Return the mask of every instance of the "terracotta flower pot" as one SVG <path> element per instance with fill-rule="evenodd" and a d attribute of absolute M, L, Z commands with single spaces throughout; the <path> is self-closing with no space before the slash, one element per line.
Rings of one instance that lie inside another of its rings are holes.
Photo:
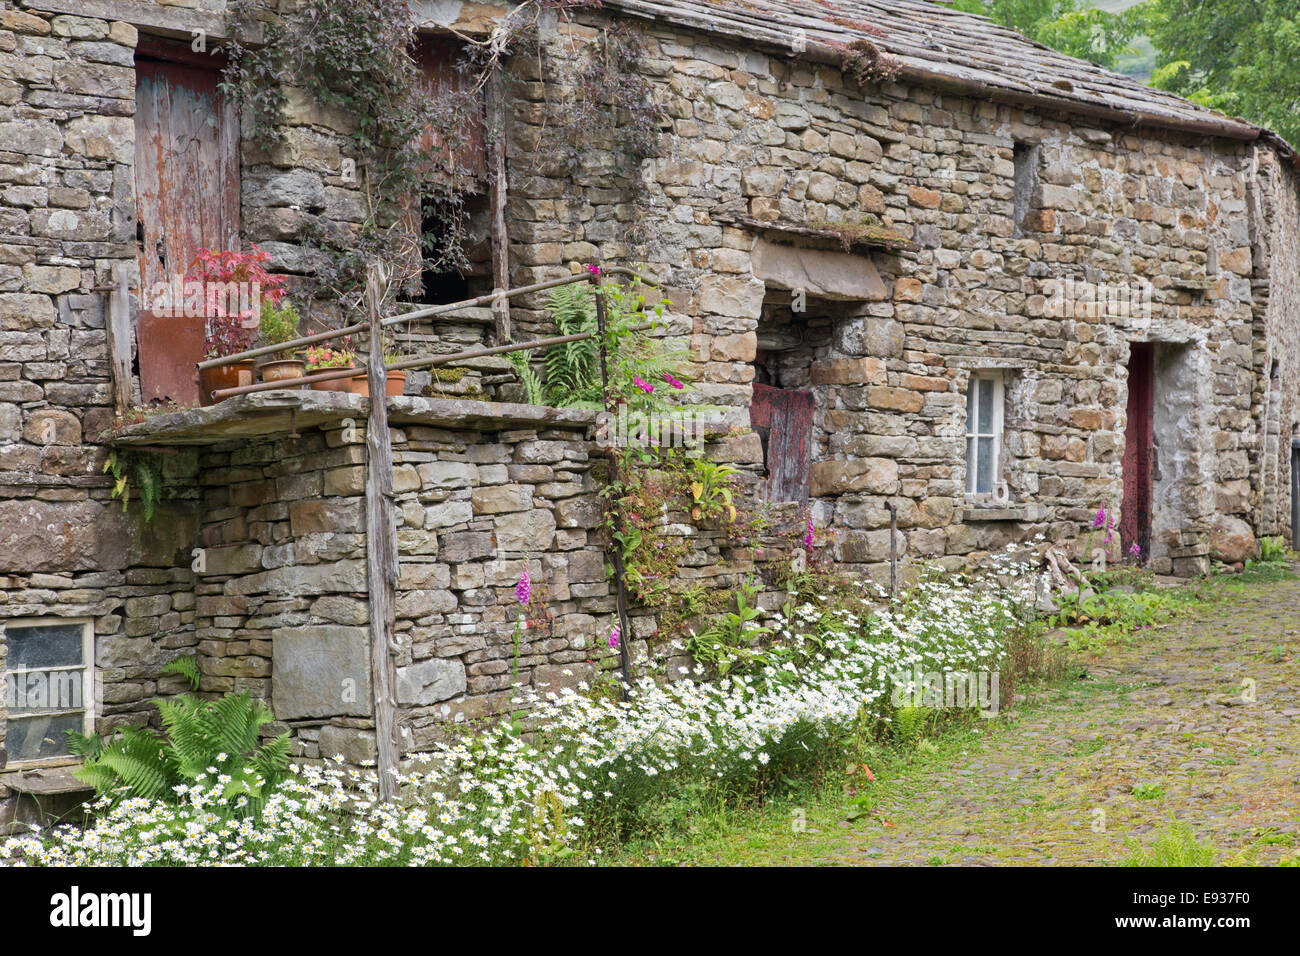
<path fill-rule="evenodd" d="M 261 365 L 259 370 L 263 382 L 272 382 L 298 378 L 304 374 L 305 363 L 299 359 L 285 359 L 268 362 Z"/>
<path fill-rule="evenodd" d="M 363 370 L 362 374 L 356 375 L 350 380 L 352 393 L 355 394 L 368 397 L 370 393 L 368 376 Z"/>
<path fill-rule="evenodd" d="M 339 378 L 311 383 L 311 387 L 316 390 L 327 391 L 339 391 L 348 392 L 352 390 L 352 379 L 345 376 Z M 309 372 L 307 374 L 317 374 L 329 371 L 341 371 L 341 369 L 320 368 Z"/>
<path fill-rule="evenodd" d="M 200 393 L 200 403 L 205 406 L 216 404 L 220 400 L 213 397 L 213 391 L 254 384 L 254 367 L 251 360 L 203 369 L 199 371 Z"/>
<path fill-rule="evenodd" d="M 408 373 L 407 370 L 389 370 L 386 376 L 386 396 L 399 396 L 403 395 Z"/>

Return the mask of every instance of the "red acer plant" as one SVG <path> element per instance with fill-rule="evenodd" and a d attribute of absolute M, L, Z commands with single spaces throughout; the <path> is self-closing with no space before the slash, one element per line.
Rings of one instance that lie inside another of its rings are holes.
<path fill-rule="evenodd" d="M 206 319 L 205 338 L 205 354 L 210 358 L 226 356 L 252 348 L 256 340 L 263 303 L 278 305 L 285 295 L 285 276 L 269 273 L 264 264 L 271 256 L 253 244 L 248 251 L 203 249 L 189 265 L 184 282 L 187 309 L 191 298 L 197 298 Z"/>

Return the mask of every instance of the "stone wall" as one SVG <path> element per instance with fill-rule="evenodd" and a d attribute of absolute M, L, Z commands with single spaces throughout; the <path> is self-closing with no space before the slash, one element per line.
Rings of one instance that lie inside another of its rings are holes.
<path fill-rule="evenodd" d="M 607 571 L 605 507 L 594 472 L 608 466 L 593 433 L 594 414 L 516 406 L 406 398 L 394 405 L 392 429 L 399 554 L 396 602 L 396 693 L 404 752 L 427 750 L 457 724 L 509 712 L 515 682 L 540 692 L 597 680 L 618 661 L 608 642 L 616 605 Z M 278 722 L 267 731 L 291 730 L 296 754 L 309 758 L 342 754 L 355 764 L 374 758 L 365 564 L 364 415 L 355 422 L 203 449 L 197 481 L 202 487 L 201 555 L 194 590 L 194 626 L 204 693 L 248 692 L 271 703 Z M 725 527 L 701 528 L 676 510 L 662 517 L 671 533 L 692 543 L 682 578 L 718 592 L 733 588 L 749 565 L 753 553 L 728 540 Z M 653 612 L 634 605 L 629 651 L 637 673 L 659 672 L 682 652 L 662 635 Z M 710 455 L 742 467 L 753 464 L 753 436 L 722 436 L 707 445 Z M 515 589 L 526 565 L 532 582 L 532 600 L 522 625 Z"/>
<path fill-rule="evenodd" d="M 616 151 L 592 157 L 587 179 L 568 179 L 545 149 L 546 103 L 561 101 L 601 15 L 591 13 L 579 27 L 560 26 L 544 40 L 542 58 L 518 65 L 511 135 L 511 240 L 516 283 L 560 275 L 590 258 L 640 260 L 671 289 L 675 313 L 689 317 L 689 336 L 700 400 L 745 406 L 765 304 L 783 287 L 761 277 L 753 254 L 764 230 L 735 226 L 736 215 L 776 225 L 871 221 L 911 239 L 911 250 L 837 252 L 830 243 L 798 242 L 841 258 L 840 272 L 874 265 L 888 292 L 833 321 L 828 348 L 807 357 L 802 374 L 817 394 L 819 435 L 825 437 L 817 503 L 818 520 L 840 531 L 845 562 L 866 567 L 881 560 L 874 541 L 894 500 L 908 553 L 968 558 L 1038 533 L 1069 543 L 1100 506 L 1121 506 L 1129 342 L 1147 340 L 1190 353 L 1196 411 L 1177 434 L 1194 455 L 1170 493 L 1173 526 L 1152 543 L 1157 570 L 1198 573 L 1212 556 L 1236 561 L 1288 506 L 1287 489 L 1272 477 L 1264 487 L 1255 460 L 1273 460 L 1266 473 L 1278 477 L 1280 449 L 1262 456 L 1266 356 L 1286 352 L 1296 319 L 1295 262 L 1282 247 L 1296 188 L 1267 147 L 1190 138 L 1162 130 L 1119 130 L 888 82 L 859 86 L 837 69 L 641 22 L 645 45 L 640 71 L 652 81 L 667 118 L 657 154 L 640 171 L 619 170 Z M 1002 369 L 1009 380 L 1003 475 L 1011 491 L 1010 507 L 981 510 L 964 495 L 965 389 L 972 371 Z M 1272 244 L 1263 256 L 1254 248 L 1247 189 L 1257 157 L 1264 155 L 1259 203 Z M 1138 281 L 1151 283 L 1149 317 L 1110 310 L 1104 291 L 1129 289 Z M 1061 315 L 1052 297 L 1070 279 L 1104 285 L 1099 315 L 1076 295 Z M 1294 428 L 1294 377 L 1281 382 L 1273 428 L 1288 436 Z M 651 222 L 655 242 L 629 248 L 627 222 Z M 1016 222 L 1017 179 L 1025 206 Z M 1224 527 L 1246 532 L 1227 542 Z"/>
<path fill-rule="evenodd" d="M 109 498 L 110 479 L 104 476 L 105 449 L 97 442 L 112 418 L 105 330 L 106 297 L 95 289 L 111 281 L 113 267 L 135 263 L 132 166 L 135 78 L 132 62 L 138 31 L 121 13 L 153 4 L 34 0 L 0 10 L 0 583 L 0 618 L 85 617 L 95 621 L 100 729 L 151 718 L 151 699 L 183 682 L 158 676 L 163 663 L 193 646 L 193 586 L 188 557 L 196 529 L 196 509 L 183 492 L 146 528 Z M 180 456 L 167 466 L 169 480 L 184 485 L 193 474 L 193 462 Z"/>

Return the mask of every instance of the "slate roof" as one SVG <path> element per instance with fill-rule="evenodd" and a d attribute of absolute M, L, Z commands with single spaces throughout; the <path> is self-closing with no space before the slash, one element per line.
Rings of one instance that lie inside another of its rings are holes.
<path fill-rule="evenodd" d="M 974 96 L 1061 110 L 1112 122 L 1149 125 L 1246 140 L 1266 136 L 1287 153 L 1292 152 L 1274 134 L 1085 61 L 1064 55 L 982 16 L 960 12 L 930 0 L 603 0 L 603 7 L 631 16 L 663 21 L 749 41 L 757 45 L 830 60 L 836 52 L 843 54 L 854 41 L 869 41 L 899 62 L 901 81 L 944 88 Z"/>

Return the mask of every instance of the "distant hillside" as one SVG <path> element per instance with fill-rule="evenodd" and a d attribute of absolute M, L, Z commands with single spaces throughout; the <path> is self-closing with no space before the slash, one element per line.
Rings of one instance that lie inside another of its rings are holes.
<path fill-rule="evenodd" d="M 1133 40 L 1134 53 L 1120 58 L 1117 69 L 1120 72 L 1133 77 L 1144 83 L 1148 81 L 1155 64 L 1155 50 L 1148 38 L 1141 34 Z M 1136 5 L 1142 0 L 1092 0 L 1091 5 L 1106 12 L 1119 13 Z"/>

